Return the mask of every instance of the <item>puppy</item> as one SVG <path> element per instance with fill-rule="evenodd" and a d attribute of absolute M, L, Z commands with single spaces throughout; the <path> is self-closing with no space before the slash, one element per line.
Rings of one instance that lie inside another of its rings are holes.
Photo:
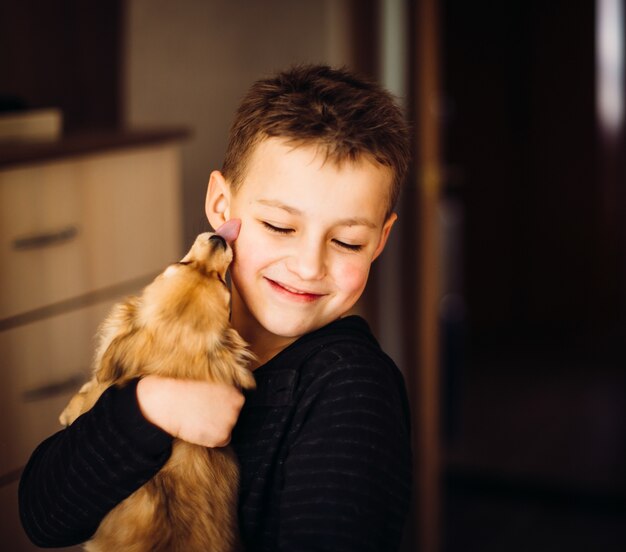
<path fill-rule="evenodd" d="M 239 221 L 229 221 L 214 233 L 201 233 L 186 256 L 179 262 L 170 266 L 136 297 L 131 297 L 116 305 L 101 327 L 99 345 L 96 351 L 93 376 L 71 400 L 60 416 L 61 424 L 68 425 L 92 407 L 105 389 L 112 385 L 122 385 L 130 379 L 150 374 L 231 384 L 247 390 L 254 387 L 254 378 L 246 366 L 253 357 L 238 333 L 229 324 L 230 294 L 224 277 L 232 258 L 232 250 L 228 243 L 238 232 Z M 175 439 L 170 459 L 152 479 L 113 509 L 103 520 L 93 538 L 84 547 L 90 552 L 131 551 L 136 552 L 175 551 L 203 551 L 230 552 L 239 548 L 237 520 L 238 468 L 233 452 L 229 447 L 210 449 Z"/>

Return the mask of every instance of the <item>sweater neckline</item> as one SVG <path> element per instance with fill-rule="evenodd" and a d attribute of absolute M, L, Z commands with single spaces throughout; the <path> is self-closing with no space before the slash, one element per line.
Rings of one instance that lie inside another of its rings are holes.
<path fill-rule="evenodd" d="M 296 347 L 299 347 L 311 340 L 321 338 L 326 335 L 335 335 L 344 333 L 355 334 L 377 346 L 378 344 L 372 333 L 368 324 L 360 315 L 349 315 L 333 321 L 326 325 L 302 336 L 282 350 L 264 364 L 260 366 L 255 370 L 255 374 L 264 372 L 270 370 L 276 365 L 281 365 L 281 359 Z"/>

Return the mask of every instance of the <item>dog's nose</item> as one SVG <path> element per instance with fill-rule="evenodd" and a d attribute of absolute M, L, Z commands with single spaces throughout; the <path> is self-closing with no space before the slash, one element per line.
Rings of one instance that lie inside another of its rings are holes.
<path fill-rule="evenodd" d="M 222 248 L 226 249 L 227 243 L 225 239 L 221 236 L 217 234 L 214 234 L 210 236 L 209 240 L 217 242 Z"/>

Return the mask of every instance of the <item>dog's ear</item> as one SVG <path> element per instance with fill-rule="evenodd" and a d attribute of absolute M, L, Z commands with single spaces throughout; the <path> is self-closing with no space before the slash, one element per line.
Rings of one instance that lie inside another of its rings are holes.
<path fill-rule="evenodd" d="M 111 341 L 101 358 L 97 373 L 97 378 L 99 382 L 114 382 L 119 380 L 127 372 L 124 368 L 124 350 L 128 347 L 128 343 L 132 336 L 136 332 L 132 331 L 117 336 Z"/>
<path fill-rule="evenodd" d="M 115 305 L 99 329 L 99 344 L 94 359 L 95 375 L 99 382 L 111 383 L 121 376 L 124 371 L 124 359 L 129 346 L 131 337 L 136 333 L 137 329 L 135 322 L 140 298 L 132 296 Z"/>
<path fill-rule="evenodd" d="M 234 362 L 234 370 L 232 374 L 234 384 L 243 389 L 255 389 L 256 383 L 253 374 L 248 368 L 249 364 L 256 359 L 255 355 L 250 351 L 246 343 L 235 329 L 231 327 L 224 332 L 225 343 L 227 350 L 230 351 L 231 357 Z"/>

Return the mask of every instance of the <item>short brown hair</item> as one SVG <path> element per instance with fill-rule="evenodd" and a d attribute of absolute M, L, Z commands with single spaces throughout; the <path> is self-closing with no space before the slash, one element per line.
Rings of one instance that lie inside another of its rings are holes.
<path fill-rule="evenodd" d="M 236 191 L 241 186 L 253 148 L 266 138 L 275 137 L 284 138 L 295 144 L 316 144 L 332 162 L 355 161 L 364 156 L 393 170 L 393 182 L 390 193 L 387 215 L 393 210 L 409 163 L 410 150 L 407 126 L 404 116 L 390 93 L 373 81 L 357 76 L 345 69 L 334 69 L 324 65 L 299 65 L 271 77 L 255 82 L 244 97 L 236 112 L 222 169 L 223 173 Z"/>

